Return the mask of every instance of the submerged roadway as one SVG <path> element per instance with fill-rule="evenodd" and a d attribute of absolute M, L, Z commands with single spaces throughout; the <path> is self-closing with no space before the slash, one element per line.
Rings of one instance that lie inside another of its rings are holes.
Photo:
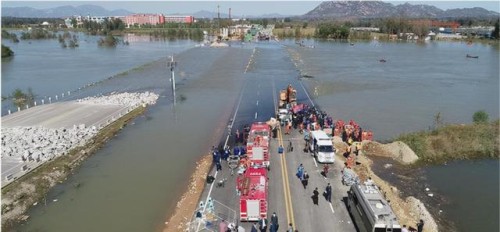
<path fill-rule="evenodd" d="M 330 171 L 326 178 L 321 175 L 322 166 L 315 161 L 309 153 L 303 152 L 304 144 L 303 136 L 295 130 L 289 135 L 285 135 L 279 130 L 277 139 L 271 139 L 270 152 L 271 169 L 268 173 L 269 181 L 268 206 L 268 221 L 274 211 L 279 219 L 280 231 L 286 230 L 291 222 L 295 230 L 302 231 L 356 231 L 345 204 L 348 187 L 341 184 L 341 176 L 342 162 L 337 161 L 330 167 Z M 279 90 L 286 88 L 289 83 L 297 90 L 297 102 L 314 105 L 301 82 L 298 78 L 299 74 L 293 64 L 284 48 L 275 43 L 257 45 L 244 71 L 245 82 L 228 127 L 233 133 L 224 135 L 221 145 L 234 146 L 233 134 L 238 128 L 241 132 L 244 125 L 260 121 L 267 121 L 275 115 Z M 232 177 L 226 162 L 222 162 L 222 171 L 216 172 L 214 167 L 208 174 L 217 177 L 212 184 L 207 184 L 202 194 L 201 201 L 205 202 L 210 198 L 214 200 L 215 215 L 217 220 L 225 219 L 230 222 L 239 222 L 239 198 L 236 194 L 236 172 Z M 305 190 L 300 181 L 295 175 L 297 167 L 302 163 L 310 176 L 309 184 Z M 217 225 L 208 225 L 194 221 L 190 224 L 192 231 L 203 231 L 207 229 L 215 229 Z M 327 202 L 321 194 L 329 182 L 333 190 L 331 203 Z M 286 148 L 290 141 L 294 148 L 292 152 L 285 152 L 281 155 L 276 151 L 280 143 Z M 319 205 L 314 205 L 311 198 L 316 187 L 320 193 Z M 252 223 L 246 222 L 240 224 L 246 231 L 250 231 Z M 225 187 L 217 187 L 215 183 L 225 179 Z M 206 212 L 206 206 L 199 209 Z"/>

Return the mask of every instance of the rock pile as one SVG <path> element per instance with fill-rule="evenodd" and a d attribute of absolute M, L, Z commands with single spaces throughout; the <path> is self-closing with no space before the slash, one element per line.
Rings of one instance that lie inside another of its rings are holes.
<path fill-rule="evenodd" d="M 40 127 L 24 127 L 2 128 L 1 143 L 2 146 L 1 151 L 1 157 L 9 157 L 16 158 L 23 161 L 45 161 L 53 159 L 57 156 L 66 154 L 71 149 L 78 146 L 82 146 L 91 138 L 99 132 L 95 126 L 88 128 L 83 124 L 69 129 L 52 129 Z"/>
<path fill-rule="evenodd" d="M 107 96 L 95 97 L 88 97 L 81 99 L 77 100 L 77 102 L 88 104 L 105 105 L 118 105 L 131 106 L 135 106 L 143 104 L 148 104 L 150 105 L 155 104 L 159 96 L 158 94 L 152 92 L 136 93 L 132 93 L 124 92 L 126 93 L 112 94 Z"/>
<path fill-rule="evenodd" d="M 65 154 L 70 150 L 78 146 L 82 146 L 91 138 L 97 134 L 98 130 L 95 126 L 88 128 L 84 124 L 68 129 L 61 128 L 59 129 L 52 129 L 40 127 L 23 127 L 1 128 L 1 157 L 9 157 L 25 161 L 46 161 Z M 110 105 L 138 106 L 144 104 L 155 104 L 160 95 L 150 92 L 142 93 L 126 93 L 112 94 L 107 96 L 95 97 L 88 97 L 76 101 L 85 104 Z"/>

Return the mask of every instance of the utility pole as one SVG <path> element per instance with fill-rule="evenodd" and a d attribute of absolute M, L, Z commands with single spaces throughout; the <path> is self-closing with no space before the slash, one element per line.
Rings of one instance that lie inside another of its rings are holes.
<path fill-rule="evenodd" d="M 218 34 L 217 39 L 220 34 L 221 34 L 220 29 L 220 5 L 217 5 L 218 20 L 218 24 L 217 28 L 218 26 L 217 31 L 218 29 L 217 36 Z"/>
<path fill-rule="evenodd" d="M 174 61 L 174 58 L 172 54 L 171 59 L 172 60 L 167 62 L 167 67 L 169 67 L 171 72 L 171 76 L 170 80 L 172 84 L 172 89 L 174 101 L 174 104 L 176 100 L 176 96 L 175 89 L 176 89 L 175 82 L 175 74 L 174 69 L 177 65 L 177 61 Z"/>

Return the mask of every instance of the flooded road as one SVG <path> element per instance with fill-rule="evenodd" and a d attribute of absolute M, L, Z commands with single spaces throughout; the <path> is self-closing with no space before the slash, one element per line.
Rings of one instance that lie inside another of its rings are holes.
<path fill-rule="evenodd" d="M 119 87 L 123 90 L 154 89 L 161 92 L 162 96 L 156 105 L 152 106 L 145 115 L 137 119 L 101 150 L 86 161 L 78 171 L 66 182 L 53 189 L 47 198 L 47 206 L 41 202 L 29 213 L 31 217 L 26 224 L 18 227 L 18 231 L 154 231 L 162 229 L 166 215 L 174 209 L 176 201 L 183 191 L 197 159 L 213 145 L 218 143 L 234 105 L 242 84 L 242 75 L 251 53 L 252 49 L 222 49 L 196 48 L 181 54 L 177 57 L 179 64 L 178 73 L 185 72 L 184 80 L 179 80 L 177 96 L 182 96 L 183 100 L 178 99 L 175 108 L 171 103 L 168 79 L 158 77 L 167 73 L 163 62 L 150 66 L 148 71 L 131 72 L 129 76 L 123 78 L 110 80 L 110 83 L 102 83 L 102 89 L 106 90 L 110 86 Z M 97 86 L 91 91 L 96 91 L 101 87 Z"/>

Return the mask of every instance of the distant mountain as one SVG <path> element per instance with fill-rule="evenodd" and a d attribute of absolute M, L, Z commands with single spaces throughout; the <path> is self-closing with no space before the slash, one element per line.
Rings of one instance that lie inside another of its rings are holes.
<path fill-rule="evenodd" d="M 93 5 L 81 5 L 76 7 L 72 6 L 63 6 L 54 8 L 44 9 L 37 9 L 29 7 L 2 7 L 2 16 L 18 17 L 27 18 L 58 18 L 67 17 L 75 15 L 80 15 L 85 16 L 89 15 L 94 16 L 123 16 L 128 15 L 133 13 L 122 9 L 109 11 L 102 7 Z"/>
<path fill-rule="evenodd" d="M 500 13 L 477 7 L 473 8 L 455 9 L 450 9 L 445 11 L 433 6 L 427 5 L 414 5 L 407 3 L 401 4 L 396 6 L 390 3 L 386 3 L 381 1 L 329 1 L 327 2 L 323 2 L 314 9 L 302 16 L 304 18 L 377 18 L 396 17 L 401 16 L 413 18 L 447 18 L 470 17 L 476 18 L 493 17 L 499 17 Z"/>
<path fill-rule="evenodd" d="M 473 8 L 452 9 L 450 9 L 446 10 L 441 16 L 442 18 L 446 18 L 467 17 L 476 17 L 480 16 L 487 17 L 499 17 L 499 13 L 493 11 L 489 11 L 483 8 L 479 7 L 475 7 Z"/>

